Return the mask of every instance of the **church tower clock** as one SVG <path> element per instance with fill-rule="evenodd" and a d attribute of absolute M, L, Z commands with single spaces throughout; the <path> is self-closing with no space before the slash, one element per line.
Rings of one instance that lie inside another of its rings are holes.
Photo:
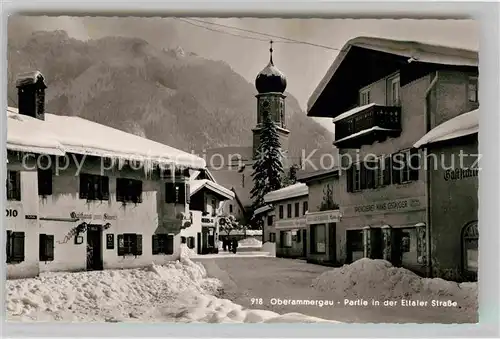
<path fill-rule="evenodd" d="M 255 85 L 258 92 L 256 96 L 257 100 L 257 124 L 253 130 L 253 154 L 254 158 L 260 143 L 260 137 L 262 125 L 265 115 L 270 115 L 272 120 L 276 125 L 279 137 L 281 148 L 286 156 L 288 149 L 288 137 L 290 132 L 286 129 L 285 106 L 285 100 L 286 96 L 283 94 L 286 88 L 287 84 L 286 78 L 282 72 L 274 65 L 272 56 L 273 50 L 272 46 L 273 42 L 271 40 L 270 55 L 270 60 L 268 64 L 257 76 L 255 81 Z"/>

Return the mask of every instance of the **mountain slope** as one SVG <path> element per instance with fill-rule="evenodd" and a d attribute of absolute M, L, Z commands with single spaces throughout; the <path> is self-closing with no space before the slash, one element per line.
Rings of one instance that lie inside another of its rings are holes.
<path fill-rule="evenodd" d="M 256 109 L 255 88 L 225 63 L 206 59 L 180 49 L 172 50 L 162 50 L 139 38 L 110 37 L 94 40 L 82 41 L 70 38 L 64 31 L 34 32 L 24 41 L 9 41 L 8 55 L 9 93 L 9 105 L 17 106 L 17 97 L 15 85 L 15 74 L 37 68 L 45 75 L 48 87 L 46 95 L 47 111 L 55 114 L 76 115 L 136 134 L 188 151 L 231 145 L 252 145 L 251 129 L 256 123 Z M 289 94 L 286 100 L 288 126 L 291 131 L 290 140 L 290 154 L 296 158 L 300 157 L 303 149 L 330 148 L 332 135 L 302 112 L 296 99 Z"/>

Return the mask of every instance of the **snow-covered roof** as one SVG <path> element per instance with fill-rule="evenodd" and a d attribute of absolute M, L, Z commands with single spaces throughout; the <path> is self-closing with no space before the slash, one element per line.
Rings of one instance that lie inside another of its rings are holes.
<path fill-rule="evenodd" d="M 333 124 L 334 123 L 341 120 L 360 112 L 377 105 L 376 103 L 372 103 L 362 106 L 356 107 L 345 112 L 332 119 Z"/>
<path fill-rule="evenodd" d="M 472 111 L 459 115 L 435 127 L 414 144 L 414 147 L 419 148 L 425 145 L 447 140 L 458 138 L 479 132 L 479 109 L 477 109 Z"/>
<path fill-rule="evenodd" d="M 270 192 L 264 196 L 264 201 L 267 203 L 298 197 L 308 195 L 308 188 L 306 184 L 302 183 L 298 183 L 291 185 L 281 189 Z"/>
<path fill-rule="evenodd" d="M 64 153 L 73 153 L 118 159 L 142 161 L 146 163 L 167 165 L 197 169 L 203 169 L 207 166 L 202 158 L 160 143 L 94 122 L 75 116 L 63 116 L 45 113 L 45 121 L 17 113 L 18 109 L 9 107 L 7 111 L 7 149 L 30 152 L 64 155 Z"/>
<path fill-rule="evenodd" d="M 346 56 L 352 47 L 357 47 L 370 50 L 382 52 L 398 56 L 407 57 L 408 59 L 412 58 L 412 62 L 432 63 L 435 64 L 459 66 L 478 66 L 478 55 L 477 50 L 472 50 L 431 44 L 422 42 L 412 41 L 406 41 L 373 37 L 358 37 L 350 40 L 342 47 L 334 61 L 308 100 L 307 111 L 309 113 L 329 83 Z"/>
<path fill-rule="evenodd" d="M 193 196 L 197 192 L 203 188 L 205 188 L 229 200 L 234 199 L 234 192 L 212 181 L 207 179 L 201 180 L 194 180 L 190 181 L 190 195 Z"/>
<path fill-rule="evenodd" d="M 273 206 L 271 205 L 265 205 L 255 210 L 253 216 L 256 216 L 260 214 L 268 211 L 273 209 Z"/>
<path fill-rule="evenodd" d="M 39 80 L 44 80 L 44 78 L 41 72 L 39 71 L 29 71 L 31 72 L 22 73 L 17 75 L 16 86 L 20 86 L 29 84 L 33 84 L 37 82 Z"/>

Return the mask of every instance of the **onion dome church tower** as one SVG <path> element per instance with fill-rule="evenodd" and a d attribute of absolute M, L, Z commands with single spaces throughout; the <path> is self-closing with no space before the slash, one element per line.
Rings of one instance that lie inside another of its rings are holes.
<path fill-rule="evenodd" d="M 285 100 L 286 96 L 283 94 L 286 88 L 287 84 L 286 78 L 282 72 L 274 65 L 272 56 L 273 50 L 272 46 L 273 42 L 271 40 L 270 55 L 270 60 L 268 64 L 257 76 L 255 81 L 255 85 L 258 92 L 256 96 L 257 100 L 257 125 L 253 130 L 253 157 L 255 157 L 260 143 L 260 137 L 262 125 L 265 115 L 270 114 L 272 120 L 276 125 L 282 151 L 286 156 L 288 149 L 288 138 L 290 131 L 286 129 L 285 112 Z"/>

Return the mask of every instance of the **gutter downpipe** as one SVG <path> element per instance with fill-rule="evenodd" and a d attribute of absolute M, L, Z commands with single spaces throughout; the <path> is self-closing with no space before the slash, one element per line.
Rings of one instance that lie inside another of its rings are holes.
<path fill-rule="evenodd" d="M 426 167 L 425 170 L 425 177 L 424 177 L 426 188 L 425 187 L 426 201 L 426 242 L 427 244 L 426 249 L 427 265 L 426 269 L 427 277 L 432 277 L 432 270 L 431 247 L 431 210 L 430 187 L 430 166 L 427 165 L 427 159 L 425 162 Z M 433 79 L 430 84 L 425 93 L 424 114 L 424 119 L 425 133 L 428 133 L 430 130 L 430 108 L 428 104 L 428 98 L 431 92 L 435 88 L 438 78 L 439 71 L 436 71 Z M 427 157 L 427 147 L 424 146 L 424 150 L 425 160 Z"/>

